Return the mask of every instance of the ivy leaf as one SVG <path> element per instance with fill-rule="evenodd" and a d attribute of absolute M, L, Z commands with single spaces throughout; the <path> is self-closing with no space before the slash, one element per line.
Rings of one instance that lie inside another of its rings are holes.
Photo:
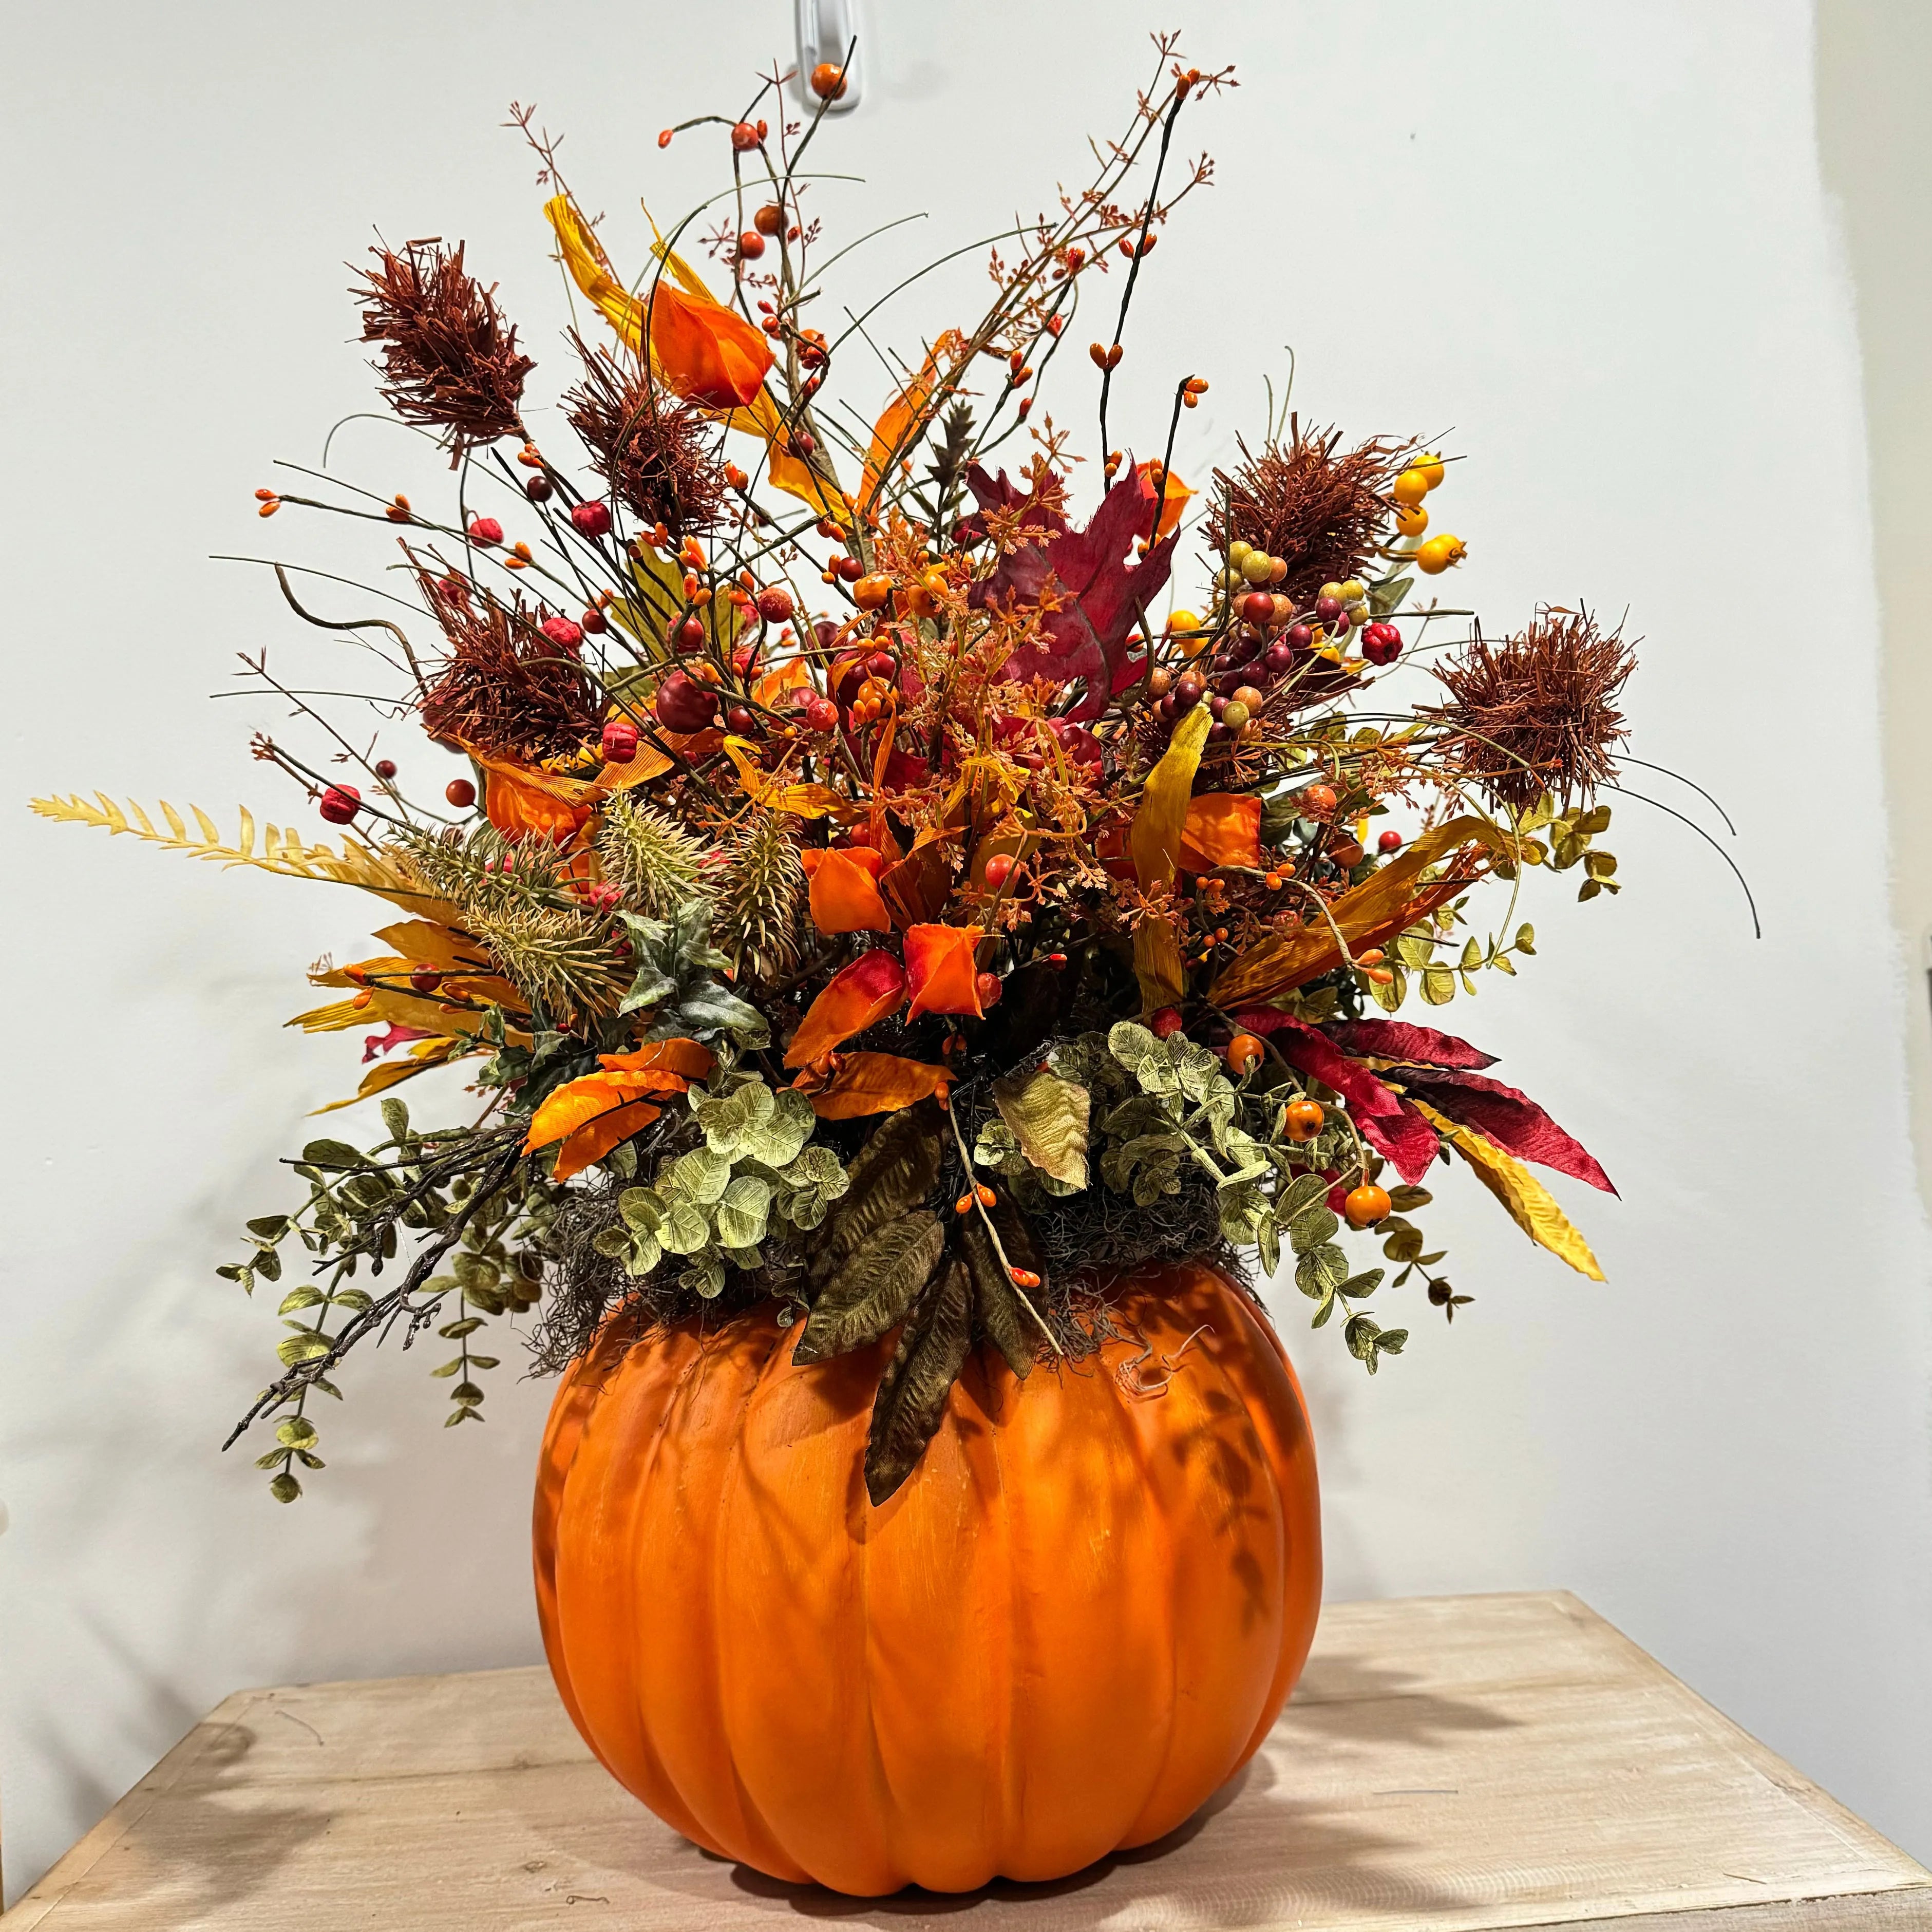
<path fill-rule="evenodd" d="M 906 1322 L 892 1360 L 881 1377 L 873 1406 L 865 1465 L 866 1489 L 874 1508 L 882 1504 L 908 1478 L 944 1418 L 947 1398 L 963 1365 L 970 1342 L 973 1294 L 965 1267 L 956 1258 L 936 1275 Z"/>
<path fill-rule="evenodd" d="M 945 1227 L 929 1210 L 890 1220 L 854 1252 L 820 1292 L 792 1354 L 794 1363 L 808 1364 L 848 1352 L 876 1340 L 902 1320 L 940 1258 L 945 1244 Z"/>
<path fill-rule="evenodd" d="M 994 1106 L 1028 1160 L 1037 1168 L 1077 1190 L 1086 1188 L 1090 1180 L 1087 1160 L 1091 1097 L 1088 1090 L 1043 1070 L 995 1080 L 991 1090 Z"/>

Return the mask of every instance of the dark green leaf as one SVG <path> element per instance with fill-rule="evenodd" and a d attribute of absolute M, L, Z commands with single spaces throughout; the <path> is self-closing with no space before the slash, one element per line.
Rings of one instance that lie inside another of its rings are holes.
<path fill-rule="evenodd" d="M 365 1166 L 364 1157 L 358 1150 L 346 1143 L 332 1138 L 320 1138 L 308 1143 L 303 1150 L 302 1162 L 316 1168 L 334 1170 L 354 1170 Z"/>
<path fill-rule="evenodd" d="M 807 1364 L 846 1353 L 876 1340 L 900 1322 L 934 1270 L 944 1248 L 944 1228 L 936 1215 L 925 1210 L 894 1219 L 878 1230 L 845 1261 L 820 1294 L 794 1350 L 794 1362 Z"/>
<path fill-rule="evenodd" d="M 956 1258 L 938 1273 L 905 1323 L 894 1354 L 882 1376 L 874 1403 L 864 1468 L 868 1493 L 874 1507 L 883 1504 L 908 1477 L 944 1418 L 947 1398 L 968 1352 L 973 1294 L 965 1268 Z"/>
<path fill-rule="evenodd" d="M 808 1277 L 815 1284 L 823 1282 L 875 1230 L 910 1208 L 922 1204 L 938 1180 L 943 1148 L 944 1120 L 935 1106 L 923 1104 L 892 1114 L 875 1130 L 850 1163 L 848 1190 L 811 1262 Z"/>
<path fill-rule="evenodd" d="M 968 1217 L 962 1238 L 962 1246 L 974 1291 L 974 1310 L 977 1319 L 1016 1376 L 1024 1379 L 1034 1364 L 1034 1348 L 1038 1331 L 1023 1307 L 997 1256 L 983 1224 L 976 1214 Z"/>

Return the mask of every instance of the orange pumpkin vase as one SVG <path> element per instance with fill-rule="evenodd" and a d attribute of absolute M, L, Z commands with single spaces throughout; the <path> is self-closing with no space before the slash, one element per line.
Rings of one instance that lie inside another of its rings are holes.
<path fill-rule="evenodd" d="M 1141 1270 L 1121 1282 L 1112 1318 L 1124 1335 L 1083 1361 L 1037 1367 L 1022 1382 L 990 1348 L 971 1355 L 919 1466 L 881 1508 L 868 1502 L 862 1472 L 872 1396 L 893 1342 L 804 1367 L 769 1310 L 707 1334 L 682 1324 L 628 1346 L 613 1330 L 565 1377 L 549 1418 L 535 1507 L 535 1570 L 546 1652 L 563 1702 L 604 1766 L 662 1820 L 700 1846 L 778 1877 L 863 1895 L 1054 1879 L 1173 1831 L 1257 1750 L 1300 1671 L 1315 1628 L 1321 1587 L 1318 1490 L 1308 1421 L 1294 1373 L 1264 1317 L 1219 1272 L 1190 1264 Z"/>

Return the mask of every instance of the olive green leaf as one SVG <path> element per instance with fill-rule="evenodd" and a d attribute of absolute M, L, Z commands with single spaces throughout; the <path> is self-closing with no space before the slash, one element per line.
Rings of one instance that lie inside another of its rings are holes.
<path fill-rule="evenodd" d="M 750 1249 L 764 1238 L 773 1191 L 766 1181 L 748 1173 L 735 1175 L 725 1190 L 715 1212 L 719 1241 L 728 1249 Z"/>
<path fill-rule="evenodd" d="M 976 1214 L 966 1222 L 961 1242 L 973 1289 L 974 1312 L 980 1323 L 1017 1377 L 1024 1379 L 1034 1364 L 1034 1346 L 1036 1332 L 1022 1307 L 982 1222 Z"/>
<path fill-rule="evenodd" d="M 811 1262 L 808 1278 L 815 1284 L 824 1282 L 876 1229 L 926 1200 L 938 1178 L 944 1125 L 936 1106 L 923 1103 L 891 1115 L 876 1129 L 850 1162 L 843 1205 L 830 1221 L 826 1238 Z"/>
<path fill-rule="evenodd" d="M 901 1321 L 938 1262 L 945 1244 L 944 1226 L 929 1210 L 890 1219 L 850 1254 L 819 1294 L 793 1352 L 793 1360 L 802 1365 L 846 1353 L 876 1340 Z"/>
<path fill-rule="evenodd" d="M 1078 1190 L 1088 1185 L 1088 1150 L 1091 1096 L 1086 1088 L 1042 1070 L 1001 1078 L 992 1083 L 992 1096 L 1000 1116 L 1012 1133 L 1028 1160 L 1048 1174 Z"/>
<path fill-rule="evenodd" d="M 881 1377 L 872 1409 L 865 1465 L 866 1489 L 874 1506 L 881 1505 L 908 1478 L 942 1420 L 950 1393 L 964 1363 L 970 1342 L 973 1294 L 964 1266 L 956 1258 L 935 1276 L 907 1320 L 891 1362 Z"/>

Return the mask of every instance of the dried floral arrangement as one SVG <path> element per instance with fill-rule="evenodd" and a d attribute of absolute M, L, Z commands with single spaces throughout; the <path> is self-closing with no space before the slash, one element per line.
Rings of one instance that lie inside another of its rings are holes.
<path fill-rule="evenodd" d="M 360 1030 L 386 1132 L 373 1148 L 316 1138 L 291 1164 L 307 1198 L 252 1221 L 230 1280 L 281 1289 L 280 1373 L 238 1424 L 273 1428 L 261 1465 L 284 1502 L 321 1462 L 314 1400 L 364 1341 L 439 1335 L 454 1424 L 480 1418 L 492 1327 L 523 1317 L 539 1365 L 564 1366 L 608 1323 L 723 1322 L 775 1298 L 806 1362 L 901 1334 L 876 1396 L 866 1478 L 875 1502 L 908 1477 L 970 1350 L 997 1349 L 1019 1376 L 1094 1349 L 1122 1270 L 1190 1255 L 1280 1266 L 1370 1372 L 1408 1339 L 1371 1314 L 1406 1286 L 1450 1318 L 1462 1305 L 1420 1220 L 1438 1163 L 1462 1164 L 1535 1242 L 1593 1276 L 1591 1252 L 1527 1164 L 1610 1186 L 1598 1162 L 1468 1042 L 1396 1012 L 1443 1005 L 1534 952 L 1518 897 L 1532 873 L 1570 873 L 1584 900 L 1618 890 L 1606 830 L 1632 652 L 1583 610 L 1549 607 L 1501 639 L 1432 595 L 1466 548 L 1431 521 L 1450 460 L 1409 440 L 1348 438 L 1276 410 L 1192 488 L 1171 466 L 1177 427 L 1209 387 L 1192 370 L 1154 372 L 1167 427 L 1157 452 L 1109 446 L 1134 291 L 1174 207 L 1212 172 L 1170 152 L 1183 110 L 1226 86 L 1159 40 L 1157 75 L 1088 185 L 993 248 L 988 308 L 877 378 L 869 311 L 836 327 L 820 299 L 829 250 L 802 166 L 842 75 L 815 72 L 816 110 L 790 122 L 776 72 L 743 112 L 666 131 L 716 141 L 731 182 L 622 278 L 525 110 L 559 262 L 602 326 L 566 338 L 576 369 L 541 448 L 526 421 L 532 360 L 458 244 L 379 248 L 355 295 L 394 415 L 448 451 L 454 500 L 446 514 L 317 473 L 320 494 L 257 491 L 263 518 L 298 508 L 387 524 L 409 620 L 320 616 L 275 566 L 289 604 L 385 668 L 386 716 L 410 715 L 461 775 L 418 784 L 436 757 L 379 758 L 287 692 L 320 752 L 265 736 L 254 746 L 342 835 L 338 847 L 244 817 L 232 845 L 205 815 L 56 798 L 35 808 L 231 865 L 355 886 L 385 903 L 376 954 L 310 975 L 331 997 L 293 1022 L 311 1034 Z M 459 1064 L 483 1106 L 466 1126 L 421 1127 L 393 1089 Z M 1060 350 L 1087 338 L 1066 386 L 1098 405 L 1092 450 L 1034 404 Z M 1186 608 L 1170 588 L 1186 543 L 1198 569 Z"/>

